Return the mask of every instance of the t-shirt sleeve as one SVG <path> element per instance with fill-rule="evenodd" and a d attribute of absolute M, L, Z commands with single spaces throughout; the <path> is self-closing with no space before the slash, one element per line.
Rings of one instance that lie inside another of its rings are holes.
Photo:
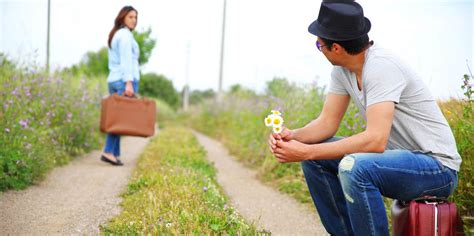
<path fill-rule="evenodd" d="M 366 91 L 367 107 L 374 104 L 382 102 L 391 101 L 399 103 L 402 93 L 406 86 L 407 81 L 402 72 L 400 68 L 393 62 L 384 59 L 380 59 L 375 63 L 372 64 L 373 68 L 368 70 L 366 78 Z"/>
<path fill-rule="evenodd" d="M 342 72 L 337 68 L 333 68 L 332 72 L 331 73 L 331 79 L 329 84 L 329 88 L 328 92 L 331 93 L 342 95 L 347 95 L 348 93 L 346 89 L 343 84 L 343 81 L 342 81 L 344 78 Z"/>

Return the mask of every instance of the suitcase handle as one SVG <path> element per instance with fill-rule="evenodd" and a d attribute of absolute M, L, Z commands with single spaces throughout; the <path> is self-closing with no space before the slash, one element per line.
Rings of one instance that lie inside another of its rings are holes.
<path fill-rule="evenodd" d="M 401 206 L 408 206 L 409 202 L 413 201 L 427 203 L 444 203 L 449 202 L 447 198 L 443 197 L 429 196 L 422 196 L 424 197 L 419 197 L 414 199 L 408 200 L 398 200 Z"/>
<path fill-rule="evenodd" d="M 423 196 L 425 197 L 421 197 L 413 199 L 412 201 L 422 202 L 429 203 L 441 203 L 448 202 L 448 199 L 444 197 L 430 196 Z"/>
<path fill-rule="evenodd" d="M 115 93 L 113 94 L 121 97 L 129 98 L 138 99 L 144 100 L 147 98 L 145 97 L 140 95 L 136 93 L 135 92 L 133 96 L 117 95 L 119 94 Z"/>

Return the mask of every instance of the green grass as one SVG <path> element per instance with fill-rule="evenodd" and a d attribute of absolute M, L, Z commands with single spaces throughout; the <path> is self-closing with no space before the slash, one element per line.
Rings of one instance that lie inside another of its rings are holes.
<path fill-rule="evenodd" d="M 144 234 L 192 234 L 196 235 L 223 234 L 233 235 L 237 234 L 252 235 L 259 233 L 253 225 L 246 222 L 228 203 L 216 181 L 216 171 L 205 159 L 206 152 L 199 144 L 190 131 L 182 128 L 170 127 L 161 131 L 150 143 L 140 158 L 127 190 L 123 195 L 124 200 L 121 204 L 123 212 L 101 227 L 104 234 L 125 234 L 129 235 Z"/>
<path fill-rule="evenodd" d="M 463 115 L 463 110 L 469 105 L 465 101 L 451 100 L 440 104 L 441 108 L 449 123 L 453 131 L 459 152 L 462 158 L 461 170 L 460 170 L 458 178 L 458 186 L 452 198 L 456 203 L 463 217 L 465 226 L 470 229 L 472 234 L 474 234 L 474 153 L 474 113 L 467 117 Z"/>
<path fill-rule="evenodd" d="M 168 104 L 164 101 L 160 99 L 154 98 L 149 98 L 152 99 L 156 102 L 157 110 L 157 121 L 159 128 L 162 128 L 166 127 L 166 124 L 176 119 L 177 115 L 174 109 Z"/>

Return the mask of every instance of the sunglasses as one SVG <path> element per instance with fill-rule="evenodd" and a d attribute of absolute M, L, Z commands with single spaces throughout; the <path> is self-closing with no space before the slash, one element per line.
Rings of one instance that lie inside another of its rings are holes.
<path fill-rule="evenodd" d="M 319 51 L 322 51 L 322 48 L 328 45 L 323 45 L 318 41 L 316 41 L 316 46 Z"/>

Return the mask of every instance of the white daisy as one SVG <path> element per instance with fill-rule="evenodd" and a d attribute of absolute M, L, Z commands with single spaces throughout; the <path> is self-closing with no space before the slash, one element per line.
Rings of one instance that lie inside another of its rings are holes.
<path fill-rule="evenodd" d="M 273 119 L 272 115 L 270 115 L 266 117 L 264 121 L 266 126 L 268 127 L 272 126 L 273 120 Z"/>
<path fill-rule="evenodd" d="M 273 127 L 273 132 L 277 134 L 281 133 L 282 131 L 282 127 Z"/>
<path fill-rule="evenodd" d="M 282 117 L 277 115 L 273 115 L 272 126 L 275 127 L 280 127 L 282 126 L 284 121 Z"/>
<path fill-rule="evenodd" d="M 271 110 L 272 114 L 275 115 L 281 116 L 281 112 L 277 110 Z"/>

